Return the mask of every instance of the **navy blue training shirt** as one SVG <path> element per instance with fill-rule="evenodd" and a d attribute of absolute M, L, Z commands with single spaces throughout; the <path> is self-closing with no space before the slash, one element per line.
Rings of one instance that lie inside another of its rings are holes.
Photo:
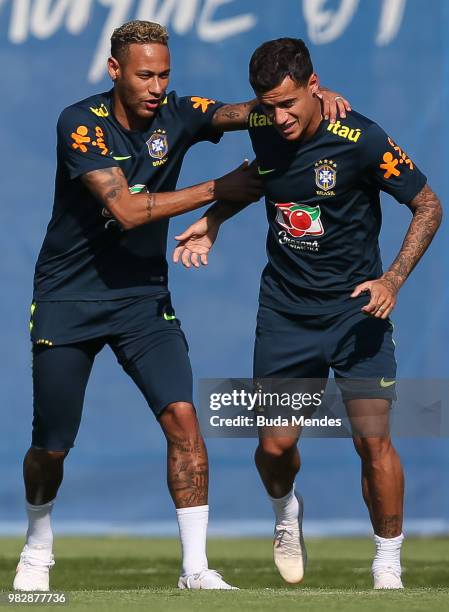
<path fill-rule="evenodd" d="M 68 107 L 61 113 L 57 127 L 57 164 L 53 212 L 37 262 L 34 283 L 34 300 L 104 300 L 158 293 L 167 287 L 166 243 L 169 220 L 165 219 L 149 223 L 128 231 L 122 231 L 117 222 L 108 217 L 101 204 L 82 183 L 80 176 L 88 172 L 111 167 L 120 167 L 126 176 L 131 192 L 136 193 L 147 187 L 150 192 L 166 192 L 175 190 L 185 152 L 196 142 L 207 141 L 218 142 L 222 134 L 212 127 L 212 118 L 221 103 L 202 97 L 178 97 L 175 92 L 169 93 L 146 131 L 133 131 L 125 129 L 115 118 L 112 111 L 112 90 L 88 98 Z"/>
<path fill-rule="evenodd" d="M 382 276 L 382 266 L 378 241 L 381 224 L 380 190 L 385 191 L 402 203 L 410 202 L 426 184 L 426 178 L 407 155 L 375 122 L 353 111 L 344 119 L 332 124 L 323 120 L 314 135 L 308 141 L 287 141 L 275 129 L 261 107 L 256 107 L 249 117 L 248 129 L 265 189 L 267 215 L 269 226 L 267 241 L 268 263 L 261 276 L 260 303 L 280 311 L 309 314 L 330 312 L 351 302 L 350 294 L 359 283 Z"/>

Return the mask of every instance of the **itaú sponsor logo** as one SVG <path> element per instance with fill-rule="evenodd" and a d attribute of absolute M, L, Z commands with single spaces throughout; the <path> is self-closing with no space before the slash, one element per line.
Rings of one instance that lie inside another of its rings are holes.
<path fill-rule="evenodd" d="M 64 29 L 71 35 L 77 36 L 83 33 L 88 27 L 92 28 L 92 18 L 96 12 L 106 15 L 101 31 L 97 33 L 95 40 L 97 45 L 88 74 L 88 81 L 97 83 L 105 76 L 107 59 L 110 49 L 110 37 L 113 30 L 127 21 L 136 19 L 152 21 L 168 26 L 170 30 L 179 35 L 188 35 L 193 30 L 201 41 L 215 43 L 253 29 L 258 21 L 256 13 L 239 13 L 239 3 L 235 0 L 166 0 L 159 1 L 155 0 L 79 0 L 11 0 L 7 3 L 0 0 L 0 11 L 4 11 L 4 5 L 10 4 L 8 36 L 9 41 L 14 44 L 23 44 L 32 36 L 38 39 L 48 39 Z"/>
<path fill-rule="evenodd" d="M 353 142 L 357 142 L 362 132 L 360 128 L 356 128 L 354 129 L 347 126 L 340 124 L 342 123 L 338 120 L 335 122 L 337 123 L 329 124 L 327 131 L 331 132 L 336 135 L 340 137 L 348 140 Z"/>
<path fill-rule="evenodd" d="M 254 128 L 272 126 L 273 124 L 272 120 L 266 115 L 264 113 L 252 112 L 249 116 L 248 123 L 249 127 L 253 127 Z"/>

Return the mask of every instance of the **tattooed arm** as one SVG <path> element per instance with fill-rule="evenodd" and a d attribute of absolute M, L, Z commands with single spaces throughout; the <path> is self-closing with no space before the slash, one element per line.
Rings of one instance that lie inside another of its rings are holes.
<path fill-rule="evenodd" d="M 247 195 L 249 201 L 258 200 L 262 194 L 260 182 L 248 168 L 249 163 L 245 162 L 240 166 L 221 178 L 204 182 L 195 186 L 171 192 L 130 194 L 127 179 L 120 168 L 114 167 L 89 172 L 81 176 L 82 182 L 120 224 L 126 230 L 131 229 L 140 225 L 164 218 L 171 217 L 196 209 L 217 199 L 228 199 L 232 201 L 239 201 Z"/>
<path fill-rule="evenodd" d="M 247 102 L 234 104 L 227 104 L 219 108 L 215 113 L 212 120 L 212 125 L 221 131 L 230 131 L 246 129 L 249 115 L 253 109 L 257 104 L 257 99 L 252 100 Z"/>
<path fill-rule="evenodd" d="M 258 104 L 257 98 L 247 102 L 234 104 L 227 104 L 217 109 L 213 117 L 212 123 L 214 127 L 221 131 L 230 131 L 246 129 L 249 115 L 254 108 Z M 337 117 L 346 118 L 346 111 L 350 111 L 351 107 L 349 101 L 336 92 L 319 86 L 313 94 L 321 100 L 323 115 L 325 119 L 329 118 L 331 123 L 335 123 Z"/>
<path fill-rule="evenodd" d="M 371 301 L 361 310 L 378 318 L 386 319 L 394 308 L 398 292 L 429 246 L 442 220 L 442 209 L 439 199 L 429 186 L 425 186 L 408 205 L 412 212 L 413 217 L 401 248 L 397 256 L 388 271 L 384 273 L 380 279 L 363 283 L 357 287 L 351 297 L 356 297 L 367 290 L 371 292 Z"/>
<path fill-rule="evenodd" d="M 413 214 L 413 218 L 399 253 L 387 272 L 383 275 L 383 279 L 392 285 L 397 292 L 410 274 L 425 252 L 430 244 L 441 222 L 443 213 L 439 199 L 427 184 L 408 205 Z"/>
<path fill-rule="evenodd" d="M 192 264 L 197 268 L 201 265 L 207 265 L 209 253 L 217 237 L 221 224 L 227 220 L 240 212 L 250 204 L 248 201 L 244 202 L 216 201 L 212 206 L 208 208 L 203 217 L 199 219 L 191 225 L 182 233 L 174 238 L 179 242 L 173 253 L 173 260 L 175 264 L 181 260 L 183 264 L 186 268 L 190 268 Z M 257 165 L 255 161 L 248 167 L 256 174 Z"/>

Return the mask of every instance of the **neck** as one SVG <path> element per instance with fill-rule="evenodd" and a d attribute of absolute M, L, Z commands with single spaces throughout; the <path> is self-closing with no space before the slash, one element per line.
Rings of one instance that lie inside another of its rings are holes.
<path fill-rule="evenodd" d="M 145 120 L 137 117 L 128 110 L 123 104 L 118 94 L 116 87 L 114 87 L 113 94 L 113 114 L 117 121 L 126 129 L 136 131 L 143 131 L 147 130 L 153 119 Z"/>
<path fill-rule="evenodd" d="M 308 125 L 304 131 L 302 137 L 303 140 L 308 140 L 314 136 L 320 125 L 323 118 L 321 112 L 321 105 L 319 100 L 315 100 L 315 107 L 314 112 L 310 121 Z"/>

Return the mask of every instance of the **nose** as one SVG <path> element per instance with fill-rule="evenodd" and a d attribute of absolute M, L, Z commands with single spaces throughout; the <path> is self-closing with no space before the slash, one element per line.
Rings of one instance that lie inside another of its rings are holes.
<path fill-rule="evenodd" d="M 274 111 L 274 121 L 276 125 L 280 126 L 284 124 L 288 121 L 288 113 L 284 110 L 286 109 L 279 108 L 275 108 Z"/>
<path fill-rule="evenodd" d="M 156 76 L 152 78 L 152 79 L 149 86 L 149 93 L 154 94 L 158 96 L 161 94 L 162 90 L 161 82 L 157 76 Z"/>

